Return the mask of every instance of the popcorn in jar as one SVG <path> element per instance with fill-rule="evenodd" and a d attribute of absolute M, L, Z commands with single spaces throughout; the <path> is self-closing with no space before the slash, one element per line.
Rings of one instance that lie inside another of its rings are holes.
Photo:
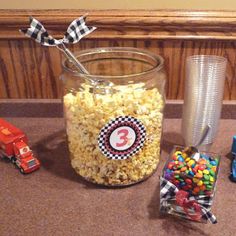
<path fill-rule="evenodd" d="M 163 113 L 165 102 L 164 88 L 165 86 L 165 72 L 163 68 L 164 61 L 161 57 L 145 51 L 132 48 L 99 48 L 80 52 L 77 56 L 90 73 L 89 75 L 81 74 L 75 71 L 68 61 L 64 61 L 62 79 L 64 86 L 64 109 L 71 163 L 76 172 L 87 180 L 94 183 L 111 186 L 118 186 L 134 184 L 147 178 L 153 174 L 157 167 L 160 157 L 160 146 L 162 133 Z M 89 77 L 95 83 L 90 83 L 86 82 L 85 77 Z"/>

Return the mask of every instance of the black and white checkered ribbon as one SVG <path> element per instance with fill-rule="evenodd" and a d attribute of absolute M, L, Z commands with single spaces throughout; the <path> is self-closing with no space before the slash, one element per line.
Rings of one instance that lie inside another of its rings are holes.
<path fill-rule="evenodd" d="M 58 40 L 58 39 L 53 38 L 53 36 L 49 35 L 47 31 L 44 27 L 39 21 L 32 17 L 30 17 L 30 28 L 24 29 L 19 30 L 26 35 L 26 36 L 31 38 L 42 45 L 47 46 L 55 46 L 61 51 L 62 51 L 69 60 L 77 69 L 80 73 L 89 74 L 89 73 L 86 69 L 78 60 L 74 55 L 65 45 L 65 43 L 73 43 L 73 44 L 78 42 L 85 36 L 92 32 L 97 28 L 95 27 L 91 27 L 86 25 L 85 21 L 86 17 L 86 15 L 74 20 L 69 26 L 66 31 L 63 38 Z M 86 77 L 84 79 L 88 81 L 88 82 L 92 84 L 96 84 L 96 80 Z"/>
<path fill-rule="evenodd" d="M 63 38 L 58 40 L 49 35 L 47 31 L 44 27 L 39 21 L 32 17 L 30 17 L 30 28 L 19 30 L 23 33 L 28 37 L 32 38 L 33 39 L 37 42 L 45 46 L 57 46 L 61 44 L 68 43 L 73 43 L 73 44 L 78 42 L 85 36 L 92 32 L 97 28 L 93 27 L 87 26 L 85 21 L 87 16 L 83 16 L 79 18 L 74 20 L 69 26 L 66 31 Z"/>
<path fill-rule="evenodd" d="M 162 208 L 163 209 L 168 208 L 170 204 L 168 202 L 171 200 L 175 200 L 176 193 L 180 190 L 177 187 L 169 181 L 162 177 L 160 179 L 160 204 Z M 212 223 L 214 224 L 217 223 L 216 217 L 210 212 L 210 210 L 212 203 L 213 199 L 213 195 L 209 196 L 203 195 L 199 195 L 197 196 L 192 196 L 187 199 L 190 200 L 195 200 L 199 205 L 201 209 L 201 214 L 203 218 L 207 219 Z"/>

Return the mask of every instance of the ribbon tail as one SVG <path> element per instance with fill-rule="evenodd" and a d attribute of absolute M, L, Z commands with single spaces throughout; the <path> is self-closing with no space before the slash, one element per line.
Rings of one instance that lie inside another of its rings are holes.
<path fill-rule="evenodd" d="M 204 217 L 208 220 L 213 224 L 216 224 L 217 223 L 217 219 L 216 218 L 210 211 L 211 210 L 206 209 L 205 207 L 201 206 L 202 216 L 203 217 Z"/>
<path fill-rule="evenodd" d="M 87 14 L 83 16 L 82 16 L 79 18 L 74 20 L 69 26 L 66 31 L 63 39 L 63 43 L 74 43 L 72 44 L 79 42 L 82 38 L 91 33 L 97 28 L 92 26 L 87 26 L 86 23 L 86 18 Z"/>
<path fill-rule="evenodd" d="M 30 19 L 30 27 L 26 29 L 20 29 L 20 32 L 24 34 L 28 37 L 45 46 L 55 46 L 61 44 L 61 42 L 60 41 L 55 39 L 50 35 L 49 35 L 47 31 L 41 23 L 36 19 L 31 16 Z"/>
<path fill-rule="evenodd" d="M 168 211 L 171 205 L 170 204 L 168 201 L 173 200 L 175 199 L 175 195 L 177 191 L 178 193 L 178 188 L 170 182 L 164 178 L 162 177 L 160 177 L 160 209 L 163 213 L 164 212 Z"/>

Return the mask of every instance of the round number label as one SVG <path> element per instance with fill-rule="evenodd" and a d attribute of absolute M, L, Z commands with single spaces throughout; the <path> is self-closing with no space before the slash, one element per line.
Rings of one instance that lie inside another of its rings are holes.
<path fill-rule="evenodd" d="M 146 136 L 146 130 L 144 126 L 140 121 L 133 117 L 129 116 L 121 116 L 107 123 L 101 130 L 99 135 L 98 140 L 99 147 L 102 153 L 108 158 L 121 160 L 122 159 L 126 159 L 137 153 L 141 149 L 144 144 Z"/>

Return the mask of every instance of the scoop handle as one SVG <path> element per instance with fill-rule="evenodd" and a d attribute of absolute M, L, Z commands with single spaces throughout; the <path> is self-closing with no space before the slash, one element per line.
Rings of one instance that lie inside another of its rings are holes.
<path fill-rule="evenodd" d="M 89 73 L 85 68 L 77 59 L 73 54 L 68 48 L 64 48 L 63 53 L 64 51 L 64 53 L 67 57 L 76 67 L 79 71 L 85 74 L 89 74 Z"/>
<path fill-rule="evenodd" d="M 63 44 L 59 45 L 56 47 L 65 54 L 65 55 L 69 60 L 78 70 L 78 72 L 89 75 L 89 73 L 86 69 L 78 60 L 70 50 Z M 84 76 L 84 79 L 88 81 L 90 84 L 94 85 L 98 82 L 94 79 L 90 78 L 86 76 Z"/>

